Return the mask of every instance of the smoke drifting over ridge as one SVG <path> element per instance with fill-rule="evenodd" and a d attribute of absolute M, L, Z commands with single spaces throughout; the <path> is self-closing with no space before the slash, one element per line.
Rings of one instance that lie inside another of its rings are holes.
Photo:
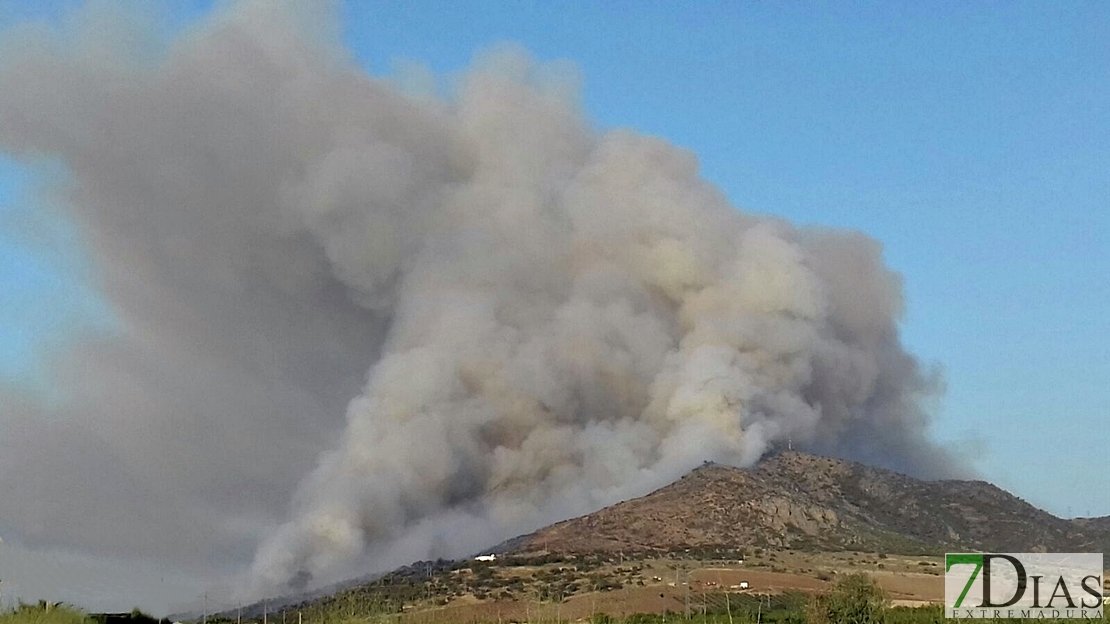
<path fill-rule="evenodd" d="M 693 154 L 631 131 L 597 132 L 581 115 L 569 80 L 517 52 L 494 54 L 465 75 L 450 98 L 412 97 L 366 75 L 347 59 L 328 17 L 266 1 L 235 4 L 173 43 L 155 62 L 137 60 L 143 32 L 90 12 L 68 36 L 30 28 L 6 34 L 0 52 L 0 150 L 24 157 L 57 157 L 72 177 L 57 190 L 91 249 L 98 287 L 123 323 L 123 335 L 85 339 L 51 361 L 63 398 L 51 403 L 9 388 L 0 417 L 0 517 L 29 542 L 65 543 L 93 550 L 232 564 L 253 555 L 253 590 L 272 591 L 304 572 L 325 576 L 363 561 L 389 566 L 416 557 L 461 555 L 542 523 L 642 493 L 709 459 L 745 466 L 788 438 L 800 447 L 936 478 L 963 470 L 927 434 L 929 419 L 921 404 L 937 385 L 898 341 L 901 283 L 882 263 L 880 245 L 858 233 L 808 229 L 738 211 L 700 175 Z"/>

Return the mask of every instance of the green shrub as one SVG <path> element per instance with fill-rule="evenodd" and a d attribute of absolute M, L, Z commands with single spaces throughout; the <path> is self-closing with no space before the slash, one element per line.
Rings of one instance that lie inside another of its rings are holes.
<path fill-rule="evenodd" d="M 879 624 L 883 622 L 887 608 L 888 602 L 885 594 L 872 578 L 862 573 L 855 573 L 841 578 L 830 593 L 816 596 L 811 603 L 809 622 L 813 624 Z"/>
<path fill-rule="evenodd" d="M 89 624 L 90 621 L 86 614 L 65 606 L 50 606 L 44 603 L 37 605 L 22 605 L 14 611 L 0 614 L 0 624 Z"/>

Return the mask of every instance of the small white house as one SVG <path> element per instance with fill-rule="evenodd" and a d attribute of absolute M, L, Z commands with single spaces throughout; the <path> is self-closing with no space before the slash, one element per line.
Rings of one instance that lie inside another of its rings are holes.
<path fill-rule="evenodd" d="M 474 561 L 485 562 L 491 562 L 496 560 L 496 554 L 489 554 L 487 555 L 482 555 L 475 557 Z"/>

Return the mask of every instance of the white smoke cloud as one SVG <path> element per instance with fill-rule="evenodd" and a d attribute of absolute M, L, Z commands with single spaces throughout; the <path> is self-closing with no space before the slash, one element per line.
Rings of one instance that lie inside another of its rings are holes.
<path fill-rule="evenodd" d="M 265 531 L 252 563 L 252 591 L 274 591 L 304 572 L 324 578 L 372 562 L 380 568 L 417 557 L 462 555 L 537 525 L 648 491 L 707 459 L 747 466 L 782 442 L 934 477 L 963 470 L 928 438 L 929 419 L 920 404 L 937 386 L 899 343 L 900 280 L 882 264 L 880 245 L 858 233 L 798 228 L 737 210 L 699 172 L 694 154 L 632 131 L 596 131 L 579 111 L 571 75 L 505 50 L 479 62 L 447 99 L 410 96 L 366 75 L 345 58 L 327 13 L 265 2 L 241 2 L 173 42 L 156 64 L 135 60 L 113 31 L 63 35 L 33 28 L 7 35 L 0 56 L 0 148 L 17 155 L 57 156 L 73 173 L 63 192 L 93 251 L 100 288 L 124 322 L 126 335 L 83 341 L 54 364 L 68 400 L 51 419 L 80 434 L 60 436 L 41 401 L 25 397 L 3 414 L 2 470 L 27 477 L 0 481 L 0 513 L 31 541 L 68 541 L 91 549 L 235 560 Z M 35 502 L 35 492 L 62 484 L 81 491 L 76 498 Z M 101 508 L 115 510 L 116 522 L 76 517 Z M 49 461 L 64 454 L 81 474 L 59 471 Z"/>

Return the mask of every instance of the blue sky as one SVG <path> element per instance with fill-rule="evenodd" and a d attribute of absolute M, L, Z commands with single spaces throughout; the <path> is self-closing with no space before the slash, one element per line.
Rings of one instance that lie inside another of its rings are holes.
<path fill-rule="evenodd" d="M 582 73 L 584 106 L 600 128 L 629 127 L 665 138 L 698 154 L 705 174 L 742 208 L 807 223 L 859 229 L 884 242 L 889 264 L 904 275 L 908 306 L 903 335 L 915 353 L 944 368 L 949 390 L 937 409 L 936 436 L 980 449 L 983 476 L 1060 515 L 1109 514 L 1110 362 L 1110 152 L 1110 5 L 1103 3 L 831 3 L 433 2 L 351 3 L 343 8 L 345 36 L 356 59 L 375 75 L 388 75 L 410 60 L 447 75 L 465 68 L 473 57 L 499 42 L 519 42 L 541 60 L 568 59 Z M 70 330 L 110 323 L 110 315 L 85 281 L 87 270 L 77 234 L 28 198 L 36 179 L 65 173 L 45 164 L 30 168 L 0 155 L 0 376 L 34 382 L 37 350 L 58 344 Z M 30 17 L 54 18 L 76 3 L 0 0 L 0 28 Z M 208 11 L 206 2 L 177 2 L 166 12 L 172 28 Z"/>

